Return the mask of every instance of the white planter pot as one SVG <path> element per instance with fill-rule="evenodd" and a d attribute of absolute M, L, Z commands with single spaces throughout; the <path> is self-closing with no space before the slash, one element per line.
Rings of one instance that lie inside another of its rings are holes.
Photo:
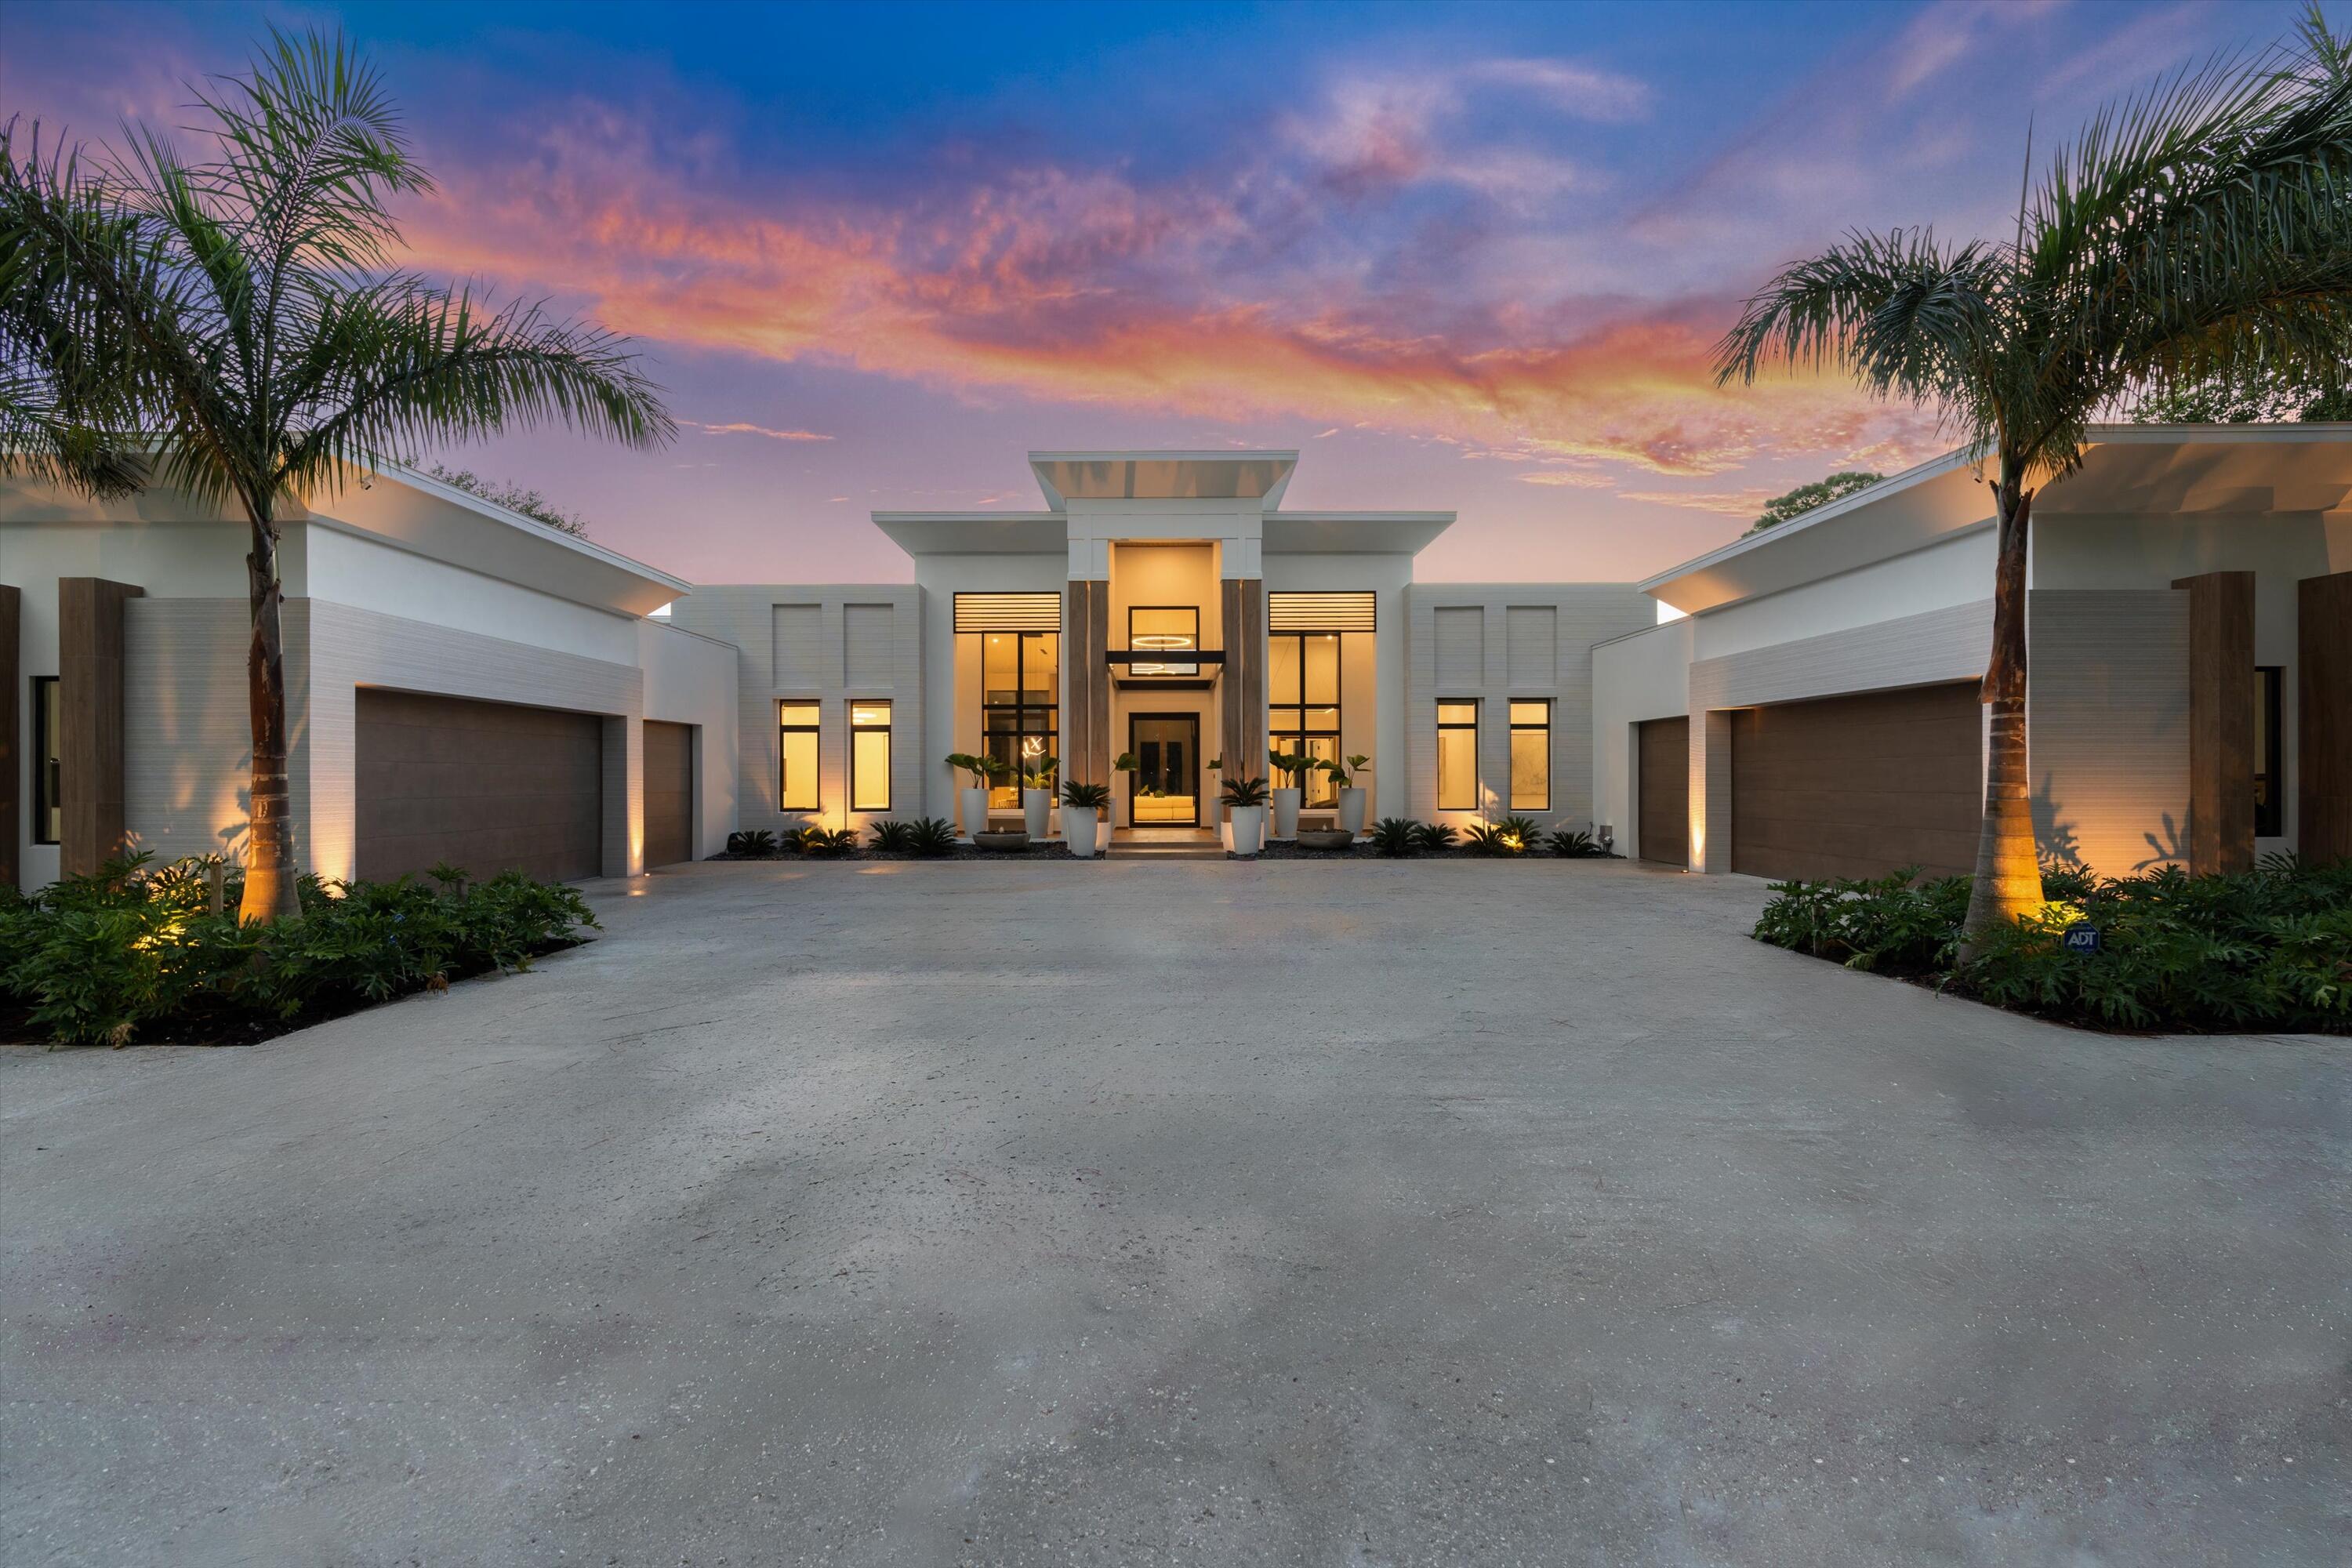
<path fill-rule="evenodd" d="M 1220 837 L 1223 848 L 1228 852 L 1232 852 L 1234 846 L 1233 825 L 1229 811 L 1221 808 L 1219 826 Z"/>
<path fill-rule="evenodd" d="M 1367 792 L 1352 786 L 1343 786 L 1338 793 L 1338 816 L 1340 828 L 1352 834 L 1363 831 L 1367 811 Z"/>
<path fill-rule="evenodd" d="M 1052 792 L 1045 789 L 1024 788 L 1022 799 L 1026 830 L 1033 843 L 1042 842 L 1047 837 L 1053 796 Z"/>
<path fill-rule="evenodd" d="M 1092 858 L 1097 854 L 1098 844 L 1099 813 L 1093 808 L 1080 808 L 1065 805 L 1062 810 L 1064 834 L 1071 854 L 1076 858 Z"/>
<path fill-rule="evenodd" d="M 988 789 L 984 787 L 964 787 L 959 791 L 962 830 L 967 837 L 988 829 Z"/>
<path fill-rule="evenodd" d="M 1237 806 L 1233 808 L 1229 826 L 1231 852 L 1240 856 L 1255 856 L 1261 850 L 1265 810 L 1263 806 Z"/>
<path fill-rule="evenodd" d="M 1295 839 L 1303 791 L 1298 787 L 1276 788 L 1271 793 L 1273 821 L 1271 837 L 1277 840 Z"/>

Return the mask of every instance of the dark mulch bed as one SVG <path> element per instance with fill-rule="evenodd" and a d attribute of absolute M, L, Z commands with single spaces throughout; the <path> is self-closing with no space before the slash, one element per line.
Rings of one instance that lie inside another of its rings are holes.
<path fill-rule="evenodd" d="M 887 853 L 862 847 L 854 850 L 809 854 L 781 850 L 765 856 L 722 852 L 704 858 L 709 861 L 805 861 L 815 863 L 829 861 L 1015 860 L 1076 860 L 1061 841 L 1050 841 L 1009 850 L 983 849 L 969 844 L 958 843 L 945 855 L 925 856 L 894 852 Z"/>
<path fill-rule="evenodd" d="M 1349 847 L 1328 850 L 1309 848 L 1289 841 L 1267 841 L 1256 858 L 1263 859 L 1350 859 L 1371 860 L 1429 859 L 1488 861 L 1497 863 L 1529 861 L 1568 861 L 1578 858 L 1622 860 L 1622 856 L 1567 858 L 1538 852 L 1512 855 L 1486 855 L 1458 846 L 1441 850 L 1412 852 L 1403 856 L 1383 856 L 1369 844 L 1359 844 Z"/>
<path fill-rule="evenodd" d="M 152 1022 L 127 1044 L 133 1046 L 223 1047 L 250 1046 L 404 999 L 416 992 L 378 1002 L 356 996 L 311 1007 L 288 1019 L 259 1017 L 241 1013 L 205 1014 Z M 99 1050 L 110 1048 L 100 1045 L 59 1047 L 43 1036 L 32 1020 L 32 1007 L 0 998 L 0 1046 Z M 585 944 L 593 937 L 550 944 L 533 951 L 535 960 Z M 450 973 L 447 978 L 452 984 L 494 972 L 491 965 Z"/>

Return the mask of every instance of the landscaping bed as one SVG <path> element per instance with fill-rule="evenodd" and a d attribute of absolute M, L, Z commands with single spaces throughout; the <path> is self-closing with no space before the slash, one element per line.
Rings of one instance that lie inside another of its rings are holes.
<path fill-rule="evenodd" d="M 1908 869 L 1880 879 L 1779 882 L 1752 934 L 1759 941 L 2077 1026 L 2138 1032 L 2352 1032 L 2352 861 L 2315 868 L 2273 856 L 2252 872 L 2198 877 L 2170 867 L 2131 878 L 2101 879 L 2074 869 L 2045 873 L 2045 910 L 1987 935 L 1968 961 L 1958 954 L 1970 887 L 1966 877 L 1922 880 Z"/>
<path fill-rule="evenodd" d="M 578 890 L 510 872 L 478 883 L 455 868 L 436 867 L 429 879 L 329 884 L 308 875 L 299 883 L 300 913 L 272 923 L 240 923 L 236 912 L 243 887 L 232 871 L 203 861 L 181 861 L 152 871 L 143 854 L 110 863 L 93 877 L 67 879 L 31 896 L 0 889 L 0 1042 L 125 1046 L 132 1043 L 247 1044 L 477 974 L 528 970 L 535 958 L 578 944 L 597 923 Z"/>

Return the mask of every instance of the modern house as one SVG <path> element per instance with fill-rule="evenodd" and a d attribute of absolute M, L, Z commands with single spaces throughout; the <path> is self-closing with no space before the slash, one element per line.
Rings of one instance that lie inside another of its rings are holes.
<path fill-rule="evenodd" d="M 1413 565 L 1453 513 L 1298 510 L 1282 505 L 1296 452 L 1034 453 L 1038 510 L 874 515 L 910 560 L 911 584 L 696 586 L 397 468 L 368 475 L 285 525 L 285 614 L 297 855 L 321 876 L 379 878 L 447 862 L 565 877 L 625 874 L 716 852 L 730 829 L 959 816 L 955 752 L 1114 785 L 1113 825 L 1129 837 L 1212 840 L 1219 778 L 1280 776 L 1269 755 L 1370 756 L 1371 814 L 1465 822 L 1509 815 L 1610 831 L 1623 852 L 1692 869 L 1783 876 L 1968 868 L 1982 788 L 1983 717 L 1974 689 L 1990 643 L 1990 495 L 1966 465 L 1948 458 L 1636 584 L 1423 584 Z M 2116 874 L 2156 860 L 2231 867 L 2273 847 L 2352 854 L 2352 426 L 2103 429 L 2088 462 L 2038 501 L 2030 603 L 2036 808 L 2047 854 Z M 169 857 L 240 847 L 247 763 L 244 522 L 165 490 L 102 504 L 21 480 L 0 483 L 0 871 L 31 887 L 134 847 Z M 1332 784 L 1307 776 L 1305 821 L 1330 813 Z M 988 815 L 1017 817 L 1018 788 L 1007 779 Z"/>

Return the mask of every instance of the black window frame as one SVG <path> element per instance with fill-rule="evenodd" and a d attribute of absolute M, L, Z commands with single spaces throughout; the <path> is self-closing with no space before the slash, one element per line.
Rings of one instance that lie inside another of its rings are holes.
<path fill-rule="evenodd" d="M 32 822 L 30 843 L 54 847 L 62 841 L 62 714 L 58 707 L 59 678 L 56 676 L 30 677 L 31 733 L 30 759 Z M 53 813 L 59 818 L 57 831 L 49 832 L 47 825 Z M 53 721 L 57 731 L 57 742 L 52 752 L 49 732 Z"/>
<path fill-rule="evenodd" d="M 981 748 L 982 755 L 998 755 L 997 741 L 1010 739 L 1012 754 L 999 757 L 1015 770 L 1009 785 L 1017 805 L 1021 796 L 1022 743 L 1034 735 L 1042 740 L 1044 755 L 1057 759 L 1055 769 L 1050 771 L 1045 786 L 1049 792 L 1059 794 L 1058 732 L 1061 650 L 1061 631 L 1027 630 L 968 634 L 983 637 L 980 651 L 982 710 L 981 717 Z M 985 637 L 1006 636 L 1015 638 L 1013 703 L 990 702 Z M 1055 669 L 1055 700 L 1050 703 L 1029 702 L 1026 678 L 1030 638 L 1055 637 L 1055 652 L 1048 661 Z M 999 714 L 1012 716 L 1013 728 L 999 728 L 995 721 Z M 1044 714 L 1042 727 L 1031 726 L 1030 714 Z M 992 786 L 991 806 L 997 805 Z"/>
<path fill-rule="evenodd" d="M 845 811 L 857 815 L 883 815 L 893 810 L 895 760 L 895 707 L 891 698 L 874 699 L 850 699 L 845 706 L 845 716 L 847 742 Z M 860 805 L 861 795 L 859 789 L 858 737 L 878 733 L 885 737 L 887 761 L 883 770 L 882 803 L 878 805 Z M 861 725 L 856 721 L 858 708 L 882 708 L 887 721 L 881 725 Z"/>
<path fill-rule="evenodd" d="M 811 813 L 822 811 L 822 700 L 814 698 L 778 698 L 777 715 L 779 743 L 778 772 L 778 809 L 780 813 Z M 815 777 L 810 805 L 801 805 L 785 803 L 785 792 L 783 736 L 803 733 L 814 737 L 816 761 L 813 772 Z M 803 707 L 814 710 L 817 715 L 815 722 L 804 724 L 789 724 L 784 721 L 785 709 Z"/>
<path fill-rule="evenodd" d="M 1184 664 L 1172 658 L 1147 662 L 1142 671 L 1130 660 L 1126 672 L 1129 679 L 1198 679 L 1202 668 L 1198 660 Z M 1178 612 L 1189 614 L 1192 619 L 1192 652 L 1202 652 L 1201 607 L 1196 605 L 1130 605 L 1128 609 L 1127 649 L 1131 655 L 1135 650 L 1135 617 L 1138 612 Z M 1151 668 L 1150 665 L 1155 662 L 1162 668 Z"/>
<path fill-rule="evenodd" d="M 2264 730 L 2264 744 L 2255 760 L 2254 835 L 2259 837 L 2277 837 L 2284 836 L 2284 783 L 2283 775 L 2283 706 L 2284 666 L 2256 666 L 2256 701 Z"/>
<path fill-rule="evenodd" d="M 1552 811 L 1552 718 L 1555 703 L 1552 698 L 1516 697 L 1506 700 L 1507 728 L 1509 739 L 1514 742 L 1508 774 L 1508 809 L 1511 813 Z M 1517 799 L 1516 738 L 1521 731 L 1540 731 L 1545 737 L 1544 797 L 1541 805 L 1523 805 Z M 1523 724 L 1517 719 L 1516 710 L 1521 705 L 1539 705 L 1545 712 L 1541 724 Z"/>
<path fill-rule="evenodd" d="M 1435 729 L 1438 743 L 1436 777 L 1433 780 L 1438 811 L 1476 811 L 1480 809 L 1479 731 L 1483 717 L 1481 699 L 1474 697 L 1438 698 L 1436 702 Z M 1467 730 L 1471 735 L 1472 777 L 1470 783 L 1472 804 L 1466 806 L 1446 805 L 1443 791 L 1443 741 L 1447 731 Z M 1471 711 L 1469 721 L 1449 721 L 1444 717 L 1445 709 L 1452 706 L 1467 706 Z"/>
<path fill-rule="evenodd" d="M 1267 633 L 1266 668 L 1268 671 L 1267 714 L 1268 752 L 1306 752 L 1308 741 L 1326 740 L 1331 742 L 1334 761 L 1341 759 L 1345 720 L 1346 680 L 1345 676 L 1346 632 L 1332 628 Z M 1305 639 L 1328 637 L 1335 640 L 1334 700 L 1330 704 L 1310 703 L 1305 700 Z M 1272 645 L 1280 639 L 1297 642 L 1298 686 L 1296 701 L 1281 702 L 1271 689 Z M 1318 773 L 1321 785 L 1301 779 L 1295 786 L 1302 789 L 1301 805 L 1306 808 L 1321 809 L 1336 805 L 1338 781 L 1327 773 Z M 1306 728 L 1306 715 L 1309 709 L 1327 708 L 1333 713 L 1330 729 Z M 1296 725 L 1286 728 L 1277 726 L 1275 714 L 1285 710 L 1297 716 Z M 1311 799 L 1318 789 L 1328 787 L 1328 799 Z"/>

